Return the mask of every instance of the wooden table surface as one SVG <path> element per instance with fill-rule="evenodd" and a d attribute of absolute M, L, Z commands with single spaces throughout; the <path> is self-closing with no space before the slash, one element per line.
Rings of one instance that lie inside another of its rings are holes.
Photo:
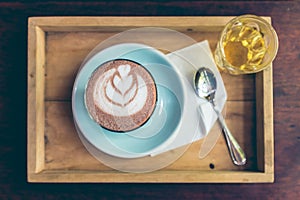
<path fill-rule="evenodd" d="M 251 1 L 245 2 L 189 1 L 144 1 L 140 3 L 133 1 L 55 1 L 30 1 L 0 1 L 0 8 L 0 199 L 92 199 L 97 198 L 110 199 L 142 199 L 146 198 L 175 199 L 202 199 L 206 198 L 213 199 L 298 199 L 300 195 L 300 100 L 300 2 L 294 1 L 271 1 L 257 2 Z M 279 36 L 280 45 L 278 54 L 273 66 L 274 94 L 274 124 L 275 146 L 275 183 L 269 184 L 28 184 L 26 176 L 26 135 L 27 75 L 27 18 L 31 16 L 223 16 L 239 15 L 248 13 L 272 17 L 273 24 Z"/>

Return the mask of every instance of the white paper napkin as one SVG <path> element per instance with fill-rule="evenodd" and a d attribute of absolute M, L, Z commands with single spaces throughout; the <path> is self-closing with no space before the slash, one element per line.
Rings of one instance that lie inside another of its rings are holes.
<path fill-rule="evenodd" d="M 210 103 L 198 97 L 194 91 L 193 84 L 193 77 L 198 68 L 205 67 L 211 69 L 215 75 L 217 80 L 217 91 L 215 96 L 216 108 L 221 112 L 226 102 L 227 96 L 223 81 L 219 72 L 214 62 L 208 41 L 206 40 L 188 47 L 178 50 L 167 55 L 167 56 L 176 68 L 181 77 L 184 81 L 184 90 L 186 91 L 185 96 L 186 101 L 183 113 L 182 112 L 183 118 L 182 122 L 177 129 L 177 137 L 168 146 L 164 146 L 150 155 L 153 156 L 183 146 L 198 140 L 207 135 L 213 126 L 217 118 L 217 117 Z"/>

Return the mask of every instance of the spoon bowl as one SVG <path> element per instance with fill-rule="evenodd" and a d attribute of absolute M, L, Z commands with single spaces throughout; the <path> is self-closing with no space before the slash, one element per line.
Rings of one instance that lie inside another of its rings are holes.
<path fill-rule="evenodd" d="M 195 93 L 201 98 L 205 99 L 212 104 L 212 106 L 218 117 L 218 120 L 220 125 L 227 144 L 228 149 L 230 153 L 232 160 L 235 165 L 244 165 L 246 162 L 246 157 L 244 152 L 236 140 L 231 133 L 220 111 L 216 109 L 215 102 L 215 94 L 217 90 L 217 83 L 216 78 L 211 70 L 207 68 L 203 67 L 202 67 L 195 73 L 194 80 L 194 85 Z"/>
<path fill-rule="evenodd" d="M 214 100 L 215 95 L 217 87 L 217 82 L 215 77 L 211 70 L 206 68 L 200 68 L 196 73 L 194 79 L 194 85 L 195 91 L 198 96 L 202 98 L 204 98 L 211 102 L 215 101 Z"/>

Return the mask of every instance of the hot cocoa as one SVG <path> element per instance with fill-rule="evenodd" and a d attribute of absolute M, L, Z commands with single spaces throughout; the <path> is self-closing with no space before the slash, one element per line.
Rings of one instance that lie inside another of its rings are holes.
<path fill-rule="evenodd" d="M 149 118 L 153 112 L 156 104 L 157 94 L 155 83 L 153 78 L 147 70 L 141 65 L 135 62 L 128 60 L 120 59 L 107 62 L 98 67 L 94 72 L 88 82 L 85 95 L 85 100 L 86 106 L 91 117 L 100 125 L 105 128 L 113 131 L 122 132 L 129 131 L 137 128 L 144 124 Z"/>

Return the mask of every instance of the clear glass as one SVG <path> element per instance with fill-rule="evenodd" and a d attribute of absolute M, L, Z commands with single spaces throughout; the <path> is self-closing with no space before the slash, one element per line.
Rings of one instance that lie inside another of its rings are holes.
<path fill-rule="evenodd" d="M 260 17 L 253 15 L 243 15 L 233 19 L 227 23 L 223 31 L 222 32 L 215 51 L 214 57 L 217 65 L 221 71 L 225 71 L 234 75 L 255 73 L 265 69 L 269 66 L 276 56 L 278 48 L 278 38 L 276 32 L 269 22 Z"/>

